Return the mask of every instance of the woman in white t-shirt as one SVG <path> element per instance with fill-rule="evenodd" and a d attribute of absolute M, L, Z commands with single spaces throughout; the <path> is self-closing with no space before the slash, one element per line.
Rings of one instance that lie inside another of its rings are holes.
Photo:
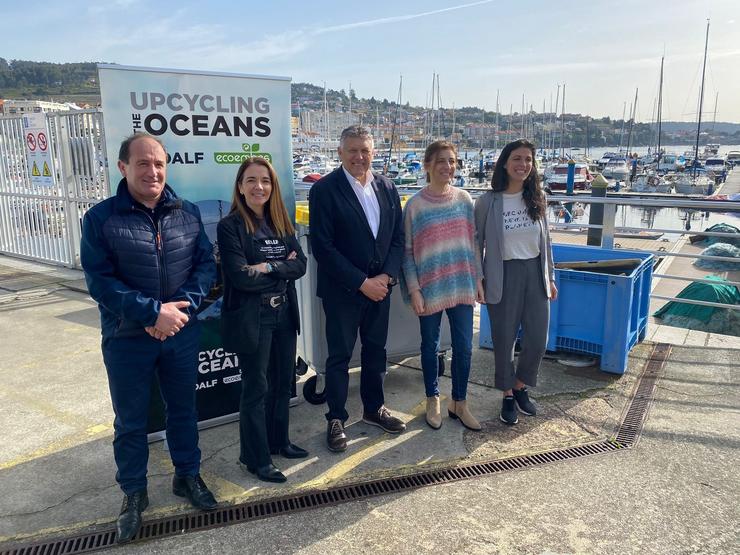
<path fill-rule="evenodd" d="M 535 166 L 535 146 L 523 138 L 506 145 L 497 160 L 492 179 L 492 190 L 477 198 L 475 209 L 476 232 L 482 259 L 485 298 L 494 348 L 495 370 L 495 387 L 504 393 L 500 418 L 502 422 L 511 425 L 518 423 L 517 411 L 530 416 L 536 415 L 536 406 L 529 397 L 527 388 L 536 386 L 538 370 L 545 351 L 549 321 L 549 302 L 557 297 L 550 239 L 546 217 L 546 201 Z M 522 348 L 515 367 L 514 360 L 514 347 L 521 328 Z"/>

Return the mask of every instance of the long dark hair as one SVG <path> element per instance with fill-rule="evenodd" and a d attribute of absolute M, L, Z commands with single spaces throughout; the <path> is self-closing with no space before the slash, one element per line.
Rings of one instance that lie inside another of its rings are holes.
<path fill-rule="evenodd" d="M 294 234 L 294 228 L 282 199 L 279 183 L 275 170 L 266 159 L 259 157 L 250 157 L 243 161 L 238 170 L 235 180 L 230 213 L 239 212 L 249 232 L 254 234 L 257 227 L 256 217 L 247 204 L 239 189 L 240 183 L 247 168 L 255 164 L 265 167 L 268 171 L 272 185 L 272 189 L 265 211 L 269 222 L 278 236 L 282 238 Z"/>
<path fill-rule="evenodd" d="M 502 150 L 495 165 L 491 185 L 493 191 L 502 192 L 506 190 L 508 186 L 508 175 L 505 165 L 514 150 L 524 147 L 531 151 L 533 162 L 532 170 L 524 181 L 522 195 L 527 209 L 527 213 L 533 221 L 544 218 L 546 210 L 546 202 L 537 171 L 535 159 L 536 153 L 536 148 L 534 144 L 525 139 L 518 139 L 506 145 Z"/>

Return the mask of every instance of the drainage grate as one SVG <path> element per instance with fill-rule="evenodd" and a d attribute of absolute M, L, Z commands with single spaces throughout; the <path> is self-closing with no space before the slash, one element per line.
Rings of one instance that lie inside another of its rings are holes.
<path fill-rule="evenodd" d="M 644 368 L 633 398 L 625 412 L 615 438 L 598 442 L 505 459 L 458 465 L 450 468 L 423 471 L 403 476 L 363 481 L 321 490 L 314 490 L 223 508 L 212 512 L 178 515 L 144 523 L 136 539 L 145 540 L 204 530 L 349 502 L 392 493 L 396 493 L 488 475 L 570 460 L 629 448 L 636 444 L 654 396 L 657 380 L 671 351 L 670 345 L 657 344 Z M 115 530 L 109 529 L 9 548 L 0 550 L 0 555 L 70 555 L 98 550 L 115 545 Z"/>

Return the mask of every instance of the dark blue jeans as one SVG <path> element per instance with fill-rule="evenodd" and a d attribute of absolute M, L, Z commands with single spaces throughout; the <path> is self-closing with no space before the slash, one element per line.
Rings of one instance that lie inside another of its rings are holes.
<path fill-rule="evenodd" d="M 457 401 L 466 400 L 467 385 L 470 372 L 472 352 L 473 318 L 473 306 L 462 304 L 445 310 L 447 314 L 450 326 L 452 347 L 451 376 L 452 384 L 452 398 Z M 442 311 L 430 315 L 419 317 L 421 337 L 421 360 L 426 396 L 431 397 L 439 395 L 438 382 L 438 360 L 437 356 L 440 344 L 440 331 Z"/>
<path fill-rule="evenodd" d="M 286 302 L 277 307 L 264 306 L 260 307 L 259 342 L 257 350 L 251 353 L 238 353 L 242 374 L 242 390 L 240 404 L 240 461 L 252 469 L 270 464 L 272 460 L 270 452 L 289 445 L 289 403 L 291 395 L 291 385 L 294 380 L 296 349 L 296 331 Z"/>
<path fill-rule="evenodd" d="M 115 414 L 113 450 L 118 471 L 116 479 L 124 493 L 128 495 L 147 487 L 147 473 L 148 453 L 147 430 L 152 378 L 156 371 L 166 412 L 166 434 L 171 457 L 177 475 L 183 476 L 199 474 L 201 453 L 199 449 L 195 390 L 200 336 L 200 325 L 194 320 L 178 333 L 162 342 L 147 335 L 117 338 L 103 338 L 102 353 L 107 372 L 113 408 Z"/>

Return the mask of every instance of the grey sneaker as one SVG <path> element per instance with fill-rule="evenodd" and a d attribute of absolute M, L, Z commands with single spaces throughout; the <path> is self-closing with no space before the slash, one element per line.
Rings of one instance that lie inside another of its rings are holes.
<path fill-rule="evenodd" d="M 513 396 L 516 402 L 519 412 L 529 416 L 536 416 L 537 408 L 533 401 L 530 400 L 526 387 L 523 387 L 521 390 L 513 389 Z"/>
<path fill-rule="evenodd" d="M 507 396 L 503 398 L 501 411 L 500 416 L 500 420 L 504 423 L 508 425 L 514 425 L 518 423 L 518 419 L 516 405 L 515 400 L 513 396 Z"/>

